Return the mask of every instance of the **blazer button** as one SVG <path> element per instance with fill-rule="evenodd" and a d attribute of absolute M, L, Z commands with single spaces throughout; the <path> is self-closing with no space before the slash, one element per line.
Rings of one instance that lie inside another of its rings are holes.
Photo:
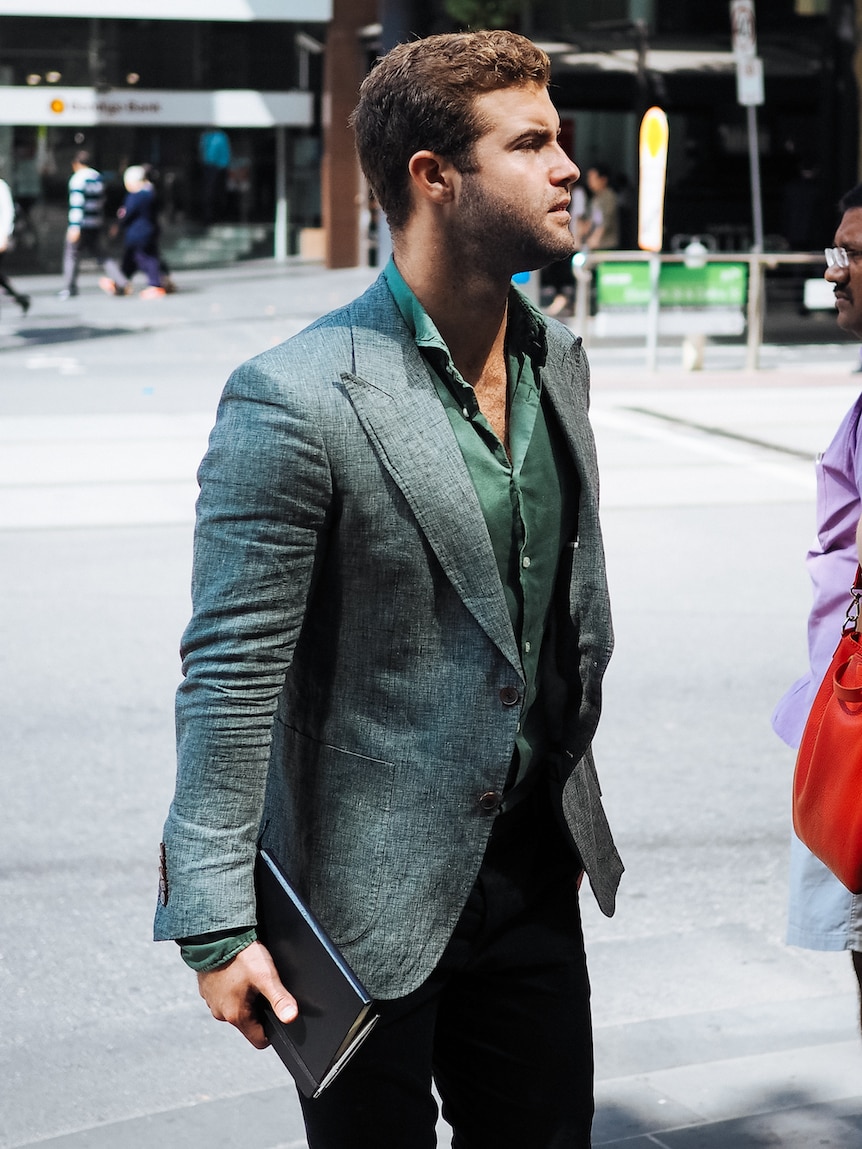
<path fill-rule="evenodd" d="M 499 695 L 501 701 L 504 706 L 509 707 L 517 705 L 520 700 L 520 695 L 518 690 L 513 686 L 505 686 L 500 690 Z"/>
<path fill-rule="evenodd" d="M 169 889 L 167 871 L 166 848 L 165 844 L 161 842 L 159 856 L 159 898 L 163 906 L 167 906 L 169 897 Z"/>
<path fill-rule="evenodd" d="M 478 802 L 480 809 L 485 813 L 492 813 L 498 810 L 502 804 L 503 798 L 499 792 L 493 791 L 489 791 L 484 793 L 479 797 Z"/>

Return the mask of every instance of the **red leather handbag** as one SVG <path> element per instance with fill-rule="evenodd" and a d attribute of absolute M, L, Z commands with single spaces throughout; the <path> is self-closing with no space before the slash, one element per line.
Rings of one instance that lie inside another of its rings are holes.
<path fill-rule="evenodd" d="M 854 894 L 862 893 L 862 639 L 858 630 L 859 601 L 862 594 L 862 568 L 857 568 L 853 599 L 842 636 L 810 710 L 798 752 L 793 783 L 793 824 L 798 837 Z"/>

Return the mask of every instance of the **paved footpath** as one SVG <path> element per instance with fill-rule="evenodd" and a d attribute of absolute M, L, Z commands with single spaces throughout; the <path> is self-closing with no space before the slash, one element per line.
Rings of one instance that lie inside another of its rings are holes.
<path fill-rule="evenodd" d="M 813 460 L 858 390 L 855 348 L 824 341 L 822 325 L 811 342 L 767 345 L 761 373 L 746 373 L 740 344 L 709 345 L 704 372 L 683 372 L 677 345 L 662 344 L 657 373 L 645 370 L 643 348 L 633 341 L 592 344 L 593 404 L 617 642 L 597 749 L 606 799 L 628 868 L 615 919 L 603 919 L 588 895 L 582 900 L 596 1027 L 597 1103 L 594 1144 L 639 1149 L 862 1147 L 862 1051 L 854 986 L 847 957 L 791 949 L 783 944 L 788 788 L 792 756 L 768 730 L 770 705 L 802 668 L 808 589 L 801 561 L 813 526 Z M 158 301 L 105 298 L 86 277 L 81 297 L 60 302 L 52 277 L 21 281 L 35 301 L 26 320 L 0 300 L 0 595 L 16 606 L 1 619 L 8 693 L 3 717 L 12 778 L 0 829 L 0 1149 L 37 1146 L 64 1149 L 305 1149 L 296 1097 L 275 1057 L 257 1054 L 207 1017 L 174 953 L 145 939 L 152 902 L 150 860 L 122 862 L 115 874 L 92 873 L 92 796 L 122 765 L 74 726 L 50 740 L 43 785 L 15 772 L 34 737 L 34 694 L 77 652 L 81 697 L 118 672 L 96 644 L 92 653 L 40 639 L 35 624 L 71 634 L 82 609 L 88 626 L 128 626 L 136 641 L 172 652 L 183 617 L 195 475 L 224 377 L 242 359 L 284 338 L 363 288 L 371 273 L 262 263 L 178 276 L 180 293 Z M 133 728 L 142 749 L 114 811 L 134 859 L 150 849 L 169 795 L 169 694 L 177 668 L 164 656 L 150 742 Z M 46 836 L 30 832 L 54 811 L 51 835 L 65 837 L 54 868 L 42 856 Z M 65 777 L 79 754 L 93 786 Z M 137 620 L 115 613 L 118 592 L 135 605 Z M 139 669 L 123 713 L 147 687 Z M 47 654 L 41 666 L 23 667 L 33 645 Z M 116 987 L 132 984 L 138 998 L 118 1004 Z M 74 612 L 51 595 L 76 593 Z M 159 590 L 167 570 L 181 589 Z M 138 930 L 119 953 L 116 938 Z M 442 1119 L 438 1145 L 450 1144 Z"/>

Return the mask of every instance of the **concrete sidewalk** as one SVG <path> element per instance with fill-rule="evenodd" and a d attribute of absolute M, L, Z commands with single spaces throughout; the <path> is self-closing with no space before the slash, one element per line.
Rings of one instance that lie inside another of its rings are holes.
<path fill-rule="evenodd" d="M 814 457 L 825 447 L 860 388 L 856 349 L 842 342 L 831 345 L 767 345 L 763 372 L 745 372 L 740 347 L 711 346 L 712 370 L 685 373 L 665 345 L 661 372 L 647 372 L 638 347 L 593 347 L 593 406 L 619 663 L 612 661 L 596 754 L 627 864 L 617 917 L 605 924 L 585 899 L 584 913 L 594 997 L 597 1078 L 594 1144 L 642 1149 L 740 1149 L 862 1146 L 862 1045 L 857 994 L 848 954 L 812 953 L 783 944 L 786 852 L 781 843 L 793 756 L 767 728 L 772 705 L 804 666 L 804 622 L 811 596 L 802 562 L 814 520 Z M 646 752 L 652 770 L 678 780 L 701 759 L 705 767 L 683 803 L 652 832 L 644 834 L 637 821 L 656 821 L 654 809 L 632 810 L 624 795 L 637 745 L 629 738 L 620 763 L 619 721 L 654 732 L 663 715 L 669 733 L 661 744 L 673 761 Z M 638 700 L 651 692 L 643 675 L 644 659 L 657 660 L 649 643 L 666 628 L 674 655 L 663 667 L 678 698 L 657 716 Z M 732 825 L 750 803 L 758 810 L 747 832 L 753 842 L 773 815 L 755 796 L 759 774 L 768 776 L 776 822 L 773 846 L 756 847 L 725 895 L 732 855 L 745 852 L 746 832 Z M 708 840 L 700 845 L 712 861 L 695 875 L 670 872 L 674 861 L 696 856 L 670 852 L 667 842 L 686 838 L 685 818 L 698 819 L 701 808 Z M 686 681 L 702 656 L 711 670 L 696 691 Z M 740 682 L 739 695 L 715 692 L 717 679 Z M 735 790 L 726 806 L 718 796 L 725 785 Z M 680 880 L 692 896 L 678 895 Z"/>
<path fill-rule="evenodd" d="M 745 372 L 743 343 L 710 343 L 704 372 L 684 372 L 678 343 L 661 343 L 658 373 L 647 372 L 637 342 L 592 343 L 593 403 L 618 645 L 608 684 L 599 766 L 628 867 L 616 919 L 605 921 L 585 895 L 584 920 L 593 986 L 597 1076 L 594 1144 L 639 1149 L 801 1149 L 862 1147 L 862 1044 L 849 957 L 790 949 L 782 943 L 786 777 L 793 760 L 767 731 L 770 702 L 798 672 L 808 588 L 801 564 L 814 514 L 812 461 L 858 390 L 855 346 L 826 340 L 821 324 L 815 341 L 765 345 L 762 372 Z M 164 536 L 171 547 L 193 521 L 194 474 L 229 369 L 356 295 L 376 273 L 264 261 L 217 271 L 177 273 L 178 294 L 153 301 L 103 296 L 93 275 L 82 276 L 80 297 L 58 300 L 59 276 L 15 280 L 34 299 L 27 317 L 0 298 L 0 537 L 16 555 L 39 533 L 85 531 L 104 548 L 105 562 L 116 552 L 113 528 L 146 529 L 148 548 Z M 59 1149 L 301 1149 L 305 1145 L 296 1097 L 275 1058 L 262 1058 L 208 1019 L 172 955 L 143 946 L 135 973 L 156 1003 L 131 1028 L 60 1019 L 56 1045 L 29 1049 L 6 1022 L 0 1028 L 8 1069 L 10 1121 L 0 1121 L 1 1149 L 37 1145 Z M 684 640 L 705 632 L 715 697 L 687 696 L 673 675 L 704 649 Z M 111 1077 L 92 1073 L 108 1042 L 114 1050 Z M 737 626 L 752 633 L 751 649 L 739 654 Z M 25 1119 L 11 1113 L 23 1096 L 35 1110 Z M 791 632 L 779 650 L 766 643 Z M 652 679 L 668 686 L 655 698 Z M 44 1091 L 44 1115 L 33 1098 Z M 450 1143 L 441 1121 L 439 1145 Z"/>

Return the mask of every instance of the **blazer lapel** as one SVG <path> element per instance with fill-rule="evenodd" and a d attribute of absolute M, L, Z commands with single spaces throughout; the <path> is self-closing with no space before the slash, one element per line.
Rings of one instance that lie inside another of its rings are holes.
<path fill-rule="evenodd" d="M 568 586 L 559 588 L 568 595 L 565 601 L 568 611 L 575 613 L 577 633 L 571 647 L 561 644 L 566 653 L 560 661 L 565 670 L 564 678 L 571 682 L 579 682 L 581 687 L 571 707 L 566 707 L 561 741 L 566 754 L 564 762 L 571 771 L 582 756 L 594 733 L 600 712 L 602 676 L 614 644 L 607 590 L 604 554 L 599 519 L 599 480 L 596 453 L 588 416 L 588 364 L 578 344 L 549 337 L 547 369 L 543 376 L 549 397 L 560 422 L 580 479 L 577 550 L 573 551 Z"/>
<path fill-rule="evenodd" d="M 400 488 L 446 574 L 472 615 L 520 675 L 520 658 L 491 543 L 470 475 L 425 363 L 413 342 L 386 285 L 380 281 L 352 305 L 354 370 L 341 376 L 358 417 L 388 472 Z"/>
<path fill-rule="evenodd" d="M 543 383 L 556 414 L 578 471 L 583 497 L 586 493 L 590 499 L 595 499 L 595 487 L 597 471 L 591 430 L 588 423 L 587 388 L 580 392 L 574 384 L 574 377 L 577 370 L 576 359 L 583 354 L 578 343 L 567 343 L 563 345 L 556 339 L 549 338 L 546 366 L 542 373 Z"/>

